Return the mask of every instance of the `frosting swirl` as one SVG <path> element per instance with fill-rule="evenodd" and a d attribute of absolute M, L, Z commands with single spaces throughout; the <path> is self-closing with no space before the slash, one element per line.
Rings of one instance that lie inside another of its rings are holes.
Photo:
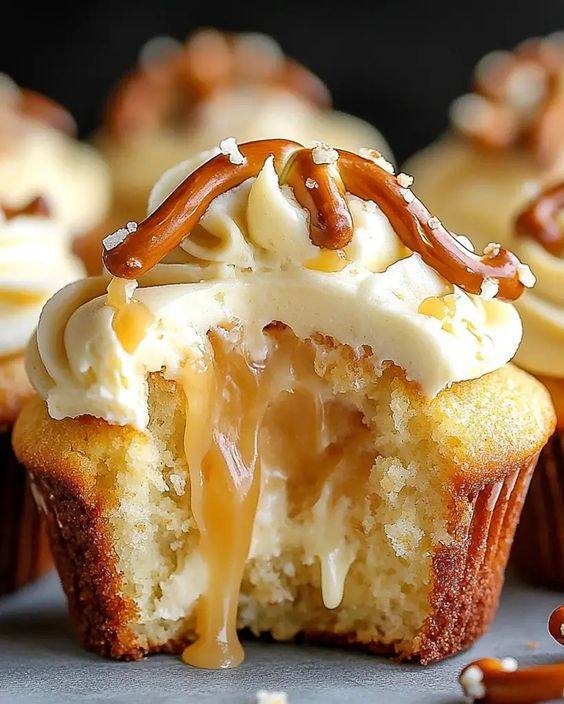
<path fill-rule="evenodd" d="M 512 247 L 531 264 L 538 279 L 534 291 L 529 291 L 518 301 L 517 306 L 523 321 L 524 331 L 523 342 L 516 356 L 516 362 L 529 371 L 549 377 L 564 378 L 564 252 L 561 245 L 564 238 L 564 224 L 562 219 L 564 199 L 564 182 L 556 186 L 545 190 L 517 217 Z"/>
<path fill-rule="evenodd" d="M 83 271 L 79 262 L 71 253 L 68 246 L 68 235 L 61 225 L 44 213 L 31 214 L 23 212 L 6 214 L 0 207 L 0 357 L 17 353 L 23 350 L 35 327 L 45 301 L 62 286 L 80 277 Z"/>
<path fill-rule="evenodd" d="M 512 304 L 463 292 L 422 261 L 421 255 L 408 251 L 377 204 L 346 193 L 353 224 L 352 239 L 340 250 L 323 250 L 310 240 L 308 226 L 309 214 L 299 206 L 290 187 L 281 185 L 271 157 L 266 159 L 259 174 L 213 200 L 193 233 L 137 282 L 114 279 L 107 294 L 109 276 L 93 278 L 66 287 L 45 306 L 35 339 L 29 347 L 28 370 L 33 383 L 46 400 L 54 419 L 88 414 L 143 429 L 147 423 L 146 374 L 161 370 L 168 378 L 177 379 L 186 356 L 197 353 L 208 331 L 226 324 L 240 327 L 247 355 L 258 361 L 267 353 L 262 329 L 274 320 L 289 325 L 297 336 L 305 339 L 318 331 L 354 348 L 370 345 L 375 366 L 391 360 L 430 397 L 452 382 L 477 377 L 502 366 L 513 356 L 521 338 L 521 324 Z M 188 173 L 211 155 L 207 154 L 168 171 L 151 193 L 150 210 L 154 209 Z M 135 312 L 126 324 L 115 324 L 124 306 Z"/>

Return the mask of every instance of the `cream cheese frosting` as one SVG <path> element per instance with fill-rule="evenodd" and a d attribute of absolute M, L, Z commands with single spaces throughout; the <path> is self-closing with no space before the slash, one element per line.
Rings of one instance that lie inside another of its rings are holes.
<path fill-rule="evenodd" d="M 105 162 L 93 147 L 81 143 L 60 131 L 29 116 L 21 114 L 16 110 L 19 88 L 5 77 L 0 76 L 0 200 L 4 204 L 18 209 L 34 197 L 41 196 L 46 199 L 55 218 L 59 220 L 70 236 L 96 226 L 105 214 L 109 205 L 109 175 Z"/>
<path fill-rule="evenodd" d="M 532 373 L 564 379 L 564 259 L 550 253 L 537 241 L 527 238 L 516 237 L 511 244 L 515 252 L 529 263 L 537 278 L 537 282 L 533 291 L 526 291 L 516 304 L 523 323 L 523 340 L 515 358 L 515 362 Z"/>
<path fill-rule="evenodd" d="M 51 417 L 60 418 L 89 414 L 114 423 L 144 429 L 147 424 L 147 374 L 161 370 L 167 378 L 179 380 L 186 357 L 201 354 L 208 331 L 226 324 L 239 326 L 246 354 L 259 364 L 269 350 L 263 330 L 272 320 L 287 324 L 302 340 L 318 332 L 354 348 L 370 346 L 375 367 L 389 360 L 403 369 L 409 379 L 417 382 L 428 397 L 457 381 L 475 378 L 503 366 L 514 354 L 521 338 L 521 324 L 515 308 L 506 302 L 468 294 L 452 285 L 405 247 L 376 203 L 346 195 L 354 222 L 354 236 L 342 253 L 340 271 L 323 271 L 321 250 L 309 241 L 307 215 L 299 206 L 290 189 L 280 185 L 271 159 L 267 159 L 259 175 L 213 200 L 195 231 L 163 262 L 136 282 L 122 282 L 120 296 L 142 312 L 133 347 L 116 330 L 116 304 L 106 292 L 110 276 L 94 277 L 64 288 L 44 308 L 36 334 L 28 350 L 28 371 L 33 383 L 47 402 Z M 153 189 L 148 209 L 153 210 L 188 173 L 210 157 L 212 151 L 167 172 Z"/>
<path fill-rule="evenodd" d="M 0 209 L 0 357 L 23 351 L 36 325 L 42 308 L 47 299 L 61 287 L 83 275 L 82 265 L 71 253 L 68 246 L 68 235 L 58 222 L 49 217 L 37 215 L 20 215 L 7 220 Z"/>

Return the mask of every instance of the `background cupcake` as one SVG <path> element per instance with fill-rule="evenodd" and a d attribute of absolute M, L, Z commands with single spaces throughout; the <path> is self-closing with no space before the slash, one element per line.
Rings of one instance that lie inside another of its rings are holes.
<path fill-rule="evenodd" d="M 37 323 L 41 309 L 46 300 L 62 286 L 80 277 L 83 272 L 80 262 L 71 254 L 69 234 L 59 220 L 51 215 L 46 201 L 38 197 L 21 208 L 0 207 L 0 594 L 9 591 L 31 580 L 46 570 L 51 563 L 44 528 L 27 485 L 23 468 L 17 463 L 11 448 L 11 428 L 25 401 L 34 393 L 24 370 L 24 349 Z"/>
<path fill-rule="evenodd" d="M 533 291 L 529 291 L 516 303 L 523 322 L 524 334 L 522 343 L 515 357 L 516 364 L 537 376 L 549 388 L 557 414 L 557 427 L 555 433 L 541 454 L 536 472 L 533 477 L 515 543 L 515 554 L 522 571 L 536 582 L 560 590 L 564 589 L 564 520 L 562 514 L 564 503 L 564 219 L 564 182 L 548 189 L 532 201 L 516 220 L 512 245 L 530 264 L 538 280 Z"/>
<path fill-rule="evenodd" d="M 284 137 L 308 144 L 315 140 L 326 141 L 344 148 L 373 147 L 390 155 L 390 151 L 380 133 L 365 121 L 331 109 L 331 96 L 323 82 L 303 66 L 285 56 L 276 42 L 266 35 L 225 33 L 210 29 L 195 33 L 183 44 L 171 39 L 159 38 L 150 41 L 141 51 L 137 68 L 121 81 L 108 102 L 105 121 L 99 136 L 99 143 L 110 164 L 114 189 L 113 213 L 119 223 L 124 218 L 143 218 L 150 189 L 164 170 L 204 149 L 214 148 L 225 137 L 232 136 L 240 141 L 273 137 Z"/>
<path fill-rule="evenodd" d="M 564 37 L 559 33 L 543 39 L 531 39 L 521 44 L 512 52 L 493 52 L 482 59 L 475 70 L 473 92 L 456 100 L 451 107 L 451 129 L 435 143 L 417 154 L 406 163 L 405 170 L 415 177 L 415 190 L 453 231 L 470 234 L 481 249 L 491 242 L 505 242 L 510 235 L 514 217 L 535 193 L 537 188 L 559 181 L 564 175 Z"/>
<path fill-rule="evenodd" d="M 103 160 L 93 147 L 77 141 L 74 137 L 76 126 L 70 114 L 55 102 L 36 92 L 20 88 L 6 76 L 2 75 L 0 82 L 0 203 L 13 208 L 23 208 L 33 199 L 40 196 L 48 203 L 51 218 L 61 223 L 61 232 L 72 238 L 98 225 L 106 213 L 109 202 L 109 183 L 107 169 Z"/>

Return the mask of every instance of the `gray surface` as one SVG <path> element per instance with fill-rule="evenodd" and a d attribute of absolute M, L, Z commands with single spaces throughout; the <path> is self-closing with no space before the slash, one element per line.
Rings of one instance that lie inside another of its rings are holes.
<path fill-rule="evenodd" d="M 454 704 L 462 701 L 456 677 L 464 663 L 481 656 L 516 656 L 522 665 L 564 658 L 561 648 L 551 640 L 546 631 L 546 618 L 552 609 L 563 602 L 563 594 L 528 588 L 514 581 L 505 589 L 500 610 L 491 632 L 468 652 L 434 666 L 401 665 L 390 660 L 339 649 L 254 642 L 246 643 L 247 660 L 239 669 L 228 671 L 200 671 L 184 666 L 176 656 L 153 656 L 137 663 L 116 663 L 79 650 L 66 614 L 64 599 L 55 576 L 51 576 L 16 595 L 0 600 L 0 704 L 66 704 L 70 702 L 136 703 L 144 701 L 171 704 L 251 704 L 258 689 L 287 690 L 291 704 L 337 704 L 380 702 L 387 704 Z M 528 644 L 538 640 L 538 647 L 532 651 Z"/>

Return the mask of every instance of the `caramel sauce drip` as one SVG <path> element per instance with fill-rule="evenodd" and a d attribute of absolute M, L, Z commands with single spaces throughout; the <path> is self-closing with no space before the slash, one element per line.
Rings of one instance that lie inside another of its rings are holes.
<path fill-rule="evenodd" d="M 112 321 L 112 327 L 122 346 L 128 354 L 133 354 L 146 335 L 148 329 L 154 321 L 154 316 L 144 303 L 132 300 L 127 291 L 128 280 L 113 278 L 108 287 L 107 305 L 113 308 L 115 312 Z"/>
<path fill-rule="evenodd" d="M 489 63 L 476 76 L 474 91 L 485 101 L 484 108 L 477 108 L 480 112 L 469 116 L 469 120 L 457 126 L 461 131 L 484 147 L 502 149 L 517 145 L 528 148 L 540 164 L 550 165 L 557 157 L 564 144 L 564 42 L 559 38 L 549 38 L 528 40 L 519 46 L 510 54 L 501 53 L 499 57 L 489 57 Z"/>
<path fill-rule="evenodd" d="M 357 496 L 373 463 L 373 455 L 366 451 L 368 431 L 357 412 L 324 402 L 322 380 L 314 373 L 313 350 L 295 339 L 287 329 L 269 329 L 270 350 L 263 366 L 252 366 L 222 334 L 211 334 L 203 354 L 189 358 L 184 366 L 182 381 L 186 399 L 185 451 L 190 474 L 192 511 L 200 533 L 198 549 L 207 567 L 207 586 L 196 607 L 196 641 L 184 650 L 182 657 L 186 663 L 203 668 L 224 668 L 238 666 L 244 655 L 236 630 L 239 592 L 250 547 L 261 481 L 261 464 L 276 467 L 276 477 L 284 476 L 288 494 L 288 511 L 291 518 L 314 506 L 323 491 L 329 494 L 329 507 L 342 496 Z M 329 608 L 337 607 L 342 598 L 345 578 L 355 554 L 350 547 L 337 539 L 330 511 L 326 515 L 315 551 L 320 559 L 324 601 Z"/>
<path fill-rule="evenodd" d="M 6 220 L 10 220 L 20 216 L 32 216 L 49 217 L 51 214 L 49 206 L 45 198 L 39 196 L 29 201 L 28 203 L 21 207 L 0 206 L 0 209 L 3 213 Z"/>
<path fill-rule="evenodd" d="M 412 251 L 419 253 L 425 263 L 449 281 L 470 293 L 479 294 L 485 279 L 495 279 L 498 286 L 499 297 L 509 300 L 517 299 L 524 289 L 519 277 L 519 260 L 510 252 L 502 247 L 494 256 L 479 257 L 459 243 L 410 191 L 399 184 L 396 176 L 381 168 L 376 162 L 340 149 L 336 164 L 314 164 L 311 151 L 294 142 L 279 139 L 254 141 L 239 146 L 245 162 L 234 165 L 224 154 L 214 157 L 190 174 L 176 190 L 118 246 L 104 252 L 104 263 L 109 271 L 119 277 L 134 278 L 150 269 L 190 234 L 213 199 L 258 173 L 269 156 L 274 155 L 277 169 L 285 183 L 292 187 L 297 200 L 310 214 L 311 240 L 325 249 L 338 250 L 350 243 L 354 232 L 352 220 L 345 198 L 345 191 L 364 199 L 375 201 L 386 216 L 403 244 Z M 310 181 L 315 181 L 317 188 L 307 188 Z"/>
<path fill-rule="evenodd" d="M 155 59 L 124 78 L 117 87 L 109 101 L 106 113 L 106 125 L 108 130 L 119 138 L 127 138 L 131 133 L 154 130 L 162 125 L 186 124 L 189 120 L 197 118 L 196 110 L 200 101 L 218 92 L 232 88 L 261 87 L 268 90 L 278 88 L 299 95 L 312 104 L 327 109 L 331 103 L 329 91 L 320 79 L 300 64 L 288 58 L 275 56 L 259 44 L 246 42 L 233 33 L 204 30 L 193 35 L 182 48 Z"/>
<path fill-rule="evenodd" d="M 564 606 L 560 606 L 553 611 L 550 616 L 548 622 L 548 629 L 550 634 L 560 645 L 564 645 Z"/>
<path fill-rule="evenodd" d="M 474 698 L 484 704 L 534 704 L 551 700 L 561 700 L 564 690 L 564 663 L 551 664 L 513 670 L 504 669 L 502 661 L 492 658 L 482 658 L 471 663 L 465 667 L 460 676 L 459 680 L 465 690 L 464 677 L 469 668 L 477 668 L 482 677 L 477 684 L 483 686 L 484 696 Z"/>
<path fill-rule="evenodd" d="M 518 235 L 535 239 L 550 253 L 556 256 L 564 255 L 564 181 L 546 189 L 526 207 L 516 219 L 515 227 Z"/>

